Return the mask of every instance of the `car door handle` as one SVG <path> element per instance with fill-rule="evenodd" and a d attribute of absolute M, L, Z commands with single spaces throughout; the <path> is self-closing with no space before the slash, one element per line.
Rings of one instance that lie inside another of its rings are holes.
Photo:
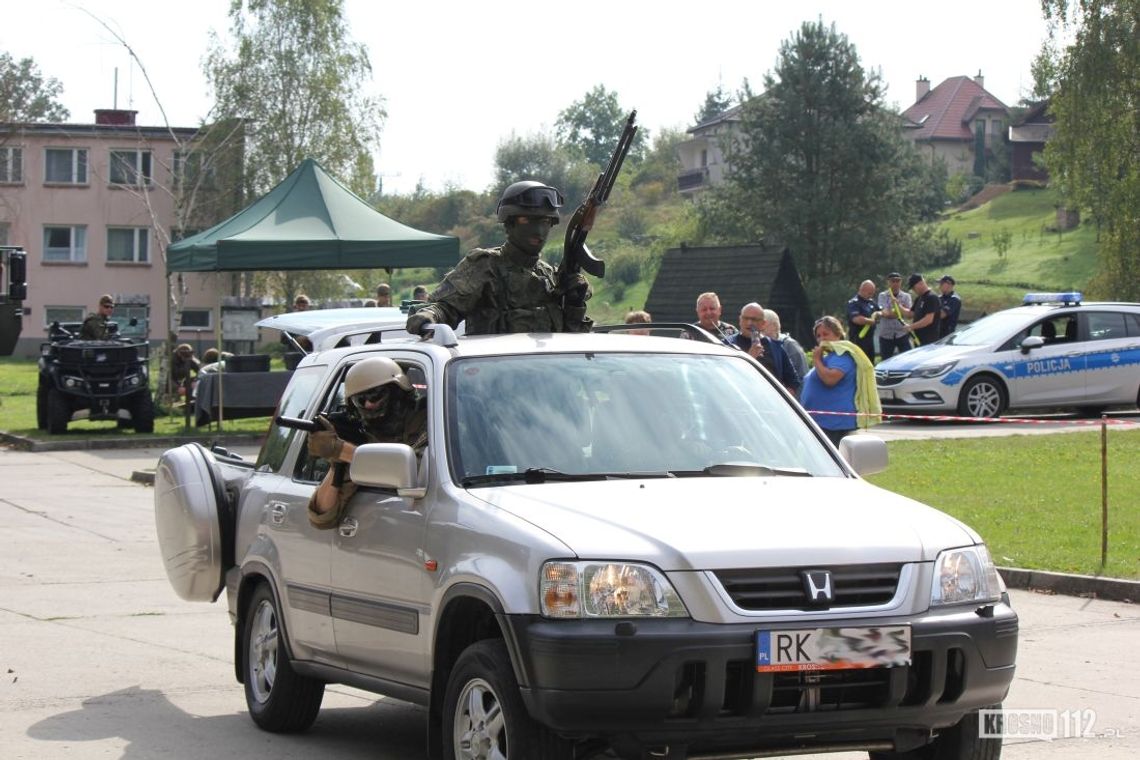
<path fill-rule="evenodd" d="M 339 529 L 339 535 L 345 538 L 350 538 L 354 537 L 358 529 L 358 522 L 355 518 L 347 517 L 340 522 Z"/>
<path fill-rule="evenodd" d="M 270 523 L 273 525 L 282 525 L 284 524 L 287 511 L 287 505 L 280 502 L 273 502 L 269 504 Z"/>

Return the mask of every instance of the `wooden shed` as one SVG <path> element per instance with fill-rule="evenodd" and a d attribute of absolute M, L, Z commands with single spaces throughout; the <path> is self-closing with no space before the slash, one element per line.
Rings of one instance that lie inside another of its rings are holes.
<path fill-rule="evenodd" d="M 722 305 L 722 320 L 737 325 L 741 308 L 747 303 L 755 301 L 779 314 L 783 330 L 802 342 L 810 343 L 812 316 L 808 299 L 792 257 L 786 246 L 762 242 L 757 245 L 709 247 L 682 246 L 665 252 L 658 274 L 651 287 L 645 307 L 656 322 L 669 321 L 696 322 L 695 306 L 697 298 L 703 292 L 717 292 Z"/>

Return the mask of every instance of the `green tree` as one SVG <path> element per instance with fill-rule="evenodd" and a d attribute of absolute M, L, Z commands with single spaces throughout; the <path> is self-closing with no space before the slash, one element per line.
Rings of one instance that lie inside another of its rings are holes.
<path fill-rule="evenodd" d="M 538 133 L 522 137 L 513 134 L 500 142 L 495 152 L 495 184 L 493 191 L 496 195 L 511 183 L 528 179 L 538 180 L 558 188 L 565 196 L 568 204 L 577 203 L 588 192 L 596 178 L 597 170 L 586 163 L 581 157 L 560 145 L 548 134 Z"/>
<path fill-rule="evenodd" d="M 618 142 L 629 112 L 621 106 L 616 92 L 609 91 L 602 85 L 597 85 L 582 98 L 561 112 L 555 124 L 558 143 L 574 152 L 595 166 L 605 166 Z M 643 128 L 638 128 L 627 161 L 637 163 L 644 153 L 648 132 Z"/>
<path fill-rule="evenodd" d="M 715 189 L 700 203 L 705 232 L 716 230 L 724 242 L 752 242 L 769 235 L 788 244 L 814 303 L 823 308 L 838 308 L 854 284 L 907 255 L 915 225 L 934 202 L 918 190 L 934 180 L 935 172 L 900 135 L 898 119 L 883 106 L 883 89 L 877 74 L 865 72 L 853 45 L 833 27 L 820 21 L 806 23 L 782 44 L 775 71 L 764 76 L 764 94 L 753 97 L 746 86 L 739 134 L 725 145 L 730 172 L 724 185 Z"/>
<path fill-rule="evenodd" d="M 228 48 L 215 38 L 203 68 L 213 89 L 219 119 L 242 118 L 247 125 L 247 191 L 258 196 L 283 179 L 306 157 L 313 157 L 360 196 L 370 196 L 377 186 L 371 156 L 378 143 L 380 126 L 385 115 L 380 97 L 372 93 L 371 66 L 366 48 L 351 39 L 344 15 L 343 0 L 231 0 L 230 15 L 232 42 Z M 332 294 L 344 289 L 338 284 L 320 283 L 321 273 L 266 273 L 265 282 L 289 303 L 303 282 L 309 294 Z"/>
<path fill-rule="evenodd" d="M 1091 290 L 1127 300 L 1140 300 L 1140 104 L 1140 0 L 1043 0 L 1042 6 L 1055 38 L 1064 34 L 1073 41 L 1061 52 L 1056 63 L 1058 78 L 1050 108 L 1055 118 L 1055 136 L 1046 144 L 1045 161 L 1052 179 L 1070 206 L 1089 209 L 1100 230 L 1099 269 Z"/>
<path fill-rule="evenodd" d="M 718 84 L 716 89 L 708 92 L 706 98 L 699 111 L 694 115 L 695 123 L 700 124 L 710 120 L 729 110 L 732 106 L 731 96 L 724 90 L 723 85 Z"/>
<path fill-rule="evenodd" d="M 17 61 L 7 52 L 0 54 L 0 123 L 45 122 L 65 122 L 70 114 L 57 100 L 63 89 L 62 84 L 53 77 L 43 77 L 38 66 L 32 58 L 25 58 Z"/>

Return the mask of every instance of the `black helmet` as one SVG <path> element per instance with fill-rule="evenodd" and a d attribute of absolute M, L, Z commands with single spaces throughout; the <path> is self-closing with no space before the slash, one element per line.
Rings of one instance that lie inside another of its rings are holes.
<path fill-rule="evenodd" d="M 509 218 L 515 216 L 542 216 L 552 218 L 557 222 L 559 218 L 558 209 L 565 203 L 562 195 L 556 188 L 531 180 L 513 183 L 504 190 L 496 209 L 497 217 L 500 222 L 504 222 Z"/>

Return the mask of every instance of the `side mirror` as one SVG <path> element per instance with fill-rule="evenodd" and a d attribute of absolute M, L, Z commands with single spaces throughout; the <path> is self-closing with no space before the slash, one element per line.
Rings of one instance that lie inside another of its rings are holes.
<path fill-rule="evenodd" d="M 1039 336 L 1028 336 L 1021 342 L 1020 347 L 1022 353 L 1029 353 L 1029 351 L 1036 348 L 1040 348 L 1045 345 L 1044 337 Z"/>
<path fill-rule="evenodd" d="M 418 486 L 418 463 L 414 450 L 405 444 L 385 443 L 360 445 L 356 450 L 349 468 L 350 479 L 359 485 L 388 488 L 394 488 L 398 495 L 415 499 L 422 498 L 426 493 L 426 489 Z"/>
<path fill-rule="evenodd" d="M 846 436 L 840 440 L 839 451 L 844 460 L 861 476 L 871 475 L 886 470 L 889 459 L 886 443 L 882 439 L 870 434 L 861 433 Z"/>

